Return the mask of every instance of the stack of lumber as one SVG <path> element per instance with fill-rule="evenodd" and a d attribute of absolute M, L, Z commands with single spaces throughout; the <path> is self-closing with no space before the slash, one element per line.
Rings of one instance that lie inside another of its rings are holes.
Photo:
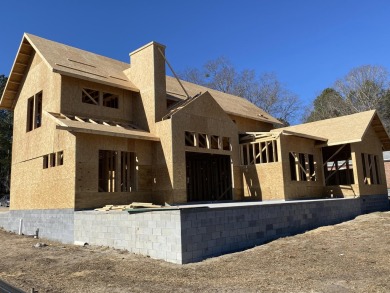
<path fill-rule="evenodd" d="M 107 205 L 101 208 L 98 208 L 94 210 L 97 211 L 122 211 L 130 209 L 149 208 L 162 208 L 162 206 L 160 205 L 155 205 L 151 203 L 133 202 L 133 203 L 126 205 Z"/>

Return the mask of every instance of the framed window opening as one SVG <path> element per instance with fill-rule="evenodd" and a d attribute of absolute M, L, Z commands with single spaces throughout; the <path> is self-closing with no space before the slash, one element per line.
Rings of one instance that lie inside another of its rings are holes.
<path fill-rule="evenodd" d="M 136 190 L 136 172 L 137 168 L 136 157 L 135 153 L 131 152 L 118 151 L 108 150 L 99 150 L 99 157 L 98 192 L 132 192 Z"/>
<path fill-rule="evenodd" d="M 82 91 L 81 99 L 82 103 L 90 104 L 91 105 L 102 106 L 110 108 L 119 109 L 119 95 L 107 92 L 96 90 L 95 89 L 83 88 Z"/>
<path fill-rule="evenodd" d="M 41 127 L 42 123 L 42 99 L 43 95 L 42 91 L 27 99 L 27 119 L 26 132 L 32 131 L 34 129 Z"/>
<path fill-rule="evenodd" d="M 314 154 L 309 154 L 294 152 L 290 152 L 289 155 L 290 177 L 292 181 L 317 181 L 316 168 L 316 163 L 314 159 Z"/>

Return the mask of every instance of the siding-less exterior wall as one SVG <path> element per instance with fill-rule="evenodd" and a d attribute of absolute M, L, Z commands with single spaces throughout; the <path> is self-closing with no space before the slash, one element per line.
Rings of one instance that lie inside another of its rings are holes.
<path fill-rule="evenodd" d="M 75 141 L 73 134 L 56 130 L 55 125 L 43 112 L 48 111 L 59 111 L 61 82 L 60 75 L 50 71 L 46 64 L 36 53 L 28 70 L 20 91 L 18 100 L 14 110 L 14 121 L 13 144 L 11 175 L 11 209 L 36 209 L 69 208 L 74 207 Z M 42 91 L 42 107 L 43 111 L 41 127 L 32 130 L 27 133 L 27 100 Z M 63 150 L 64 158 L 64 165 L 43 169 L 43 156 Z"/>
<path fill-rule="evenodd" d="M 283 164 L 284 190 L 285 199 L 294 199 L 317 198 L 321 198 L 323 194 L 324 179 L 322 165 L 322 155 L 321 148 L 315 148 L 315 140 L 289 135 L 281 135 L 280 140 L 281 160 Z M 313 155 L 316 178 L 316 181 L 296 181 L 291 179 L 289 154 L 291 152 Z"/>
<path fill-rule="evenodd" d="M 218 154 L 230 156 L 232 169 L 232 180 L 234 180 L 234 168 L 239 166 L 238 132 L 236 126 L 210 95 L 206 93 L 197 98 L 171 117 L 172 123 L 171 137 L 172 143 L 172 149 L 166 151 L 172 153 L 172 161 L 168 163 L 173 165 L 172 173 L 174 193 L 174 203 L 183 203 L 187 201 L 186 155 L 186 152 L 195 152 L 213 154 Z M 203 134 L 219 136 L 220 138 L 227 137 L 230 139 L 230 150 L 215 149 L 211 149 L 196 147 L 185 146 L 185 131 Z M 236 191 L 242 188 L 242 181 L 233 182 L 233 199 L 240 199 L 235 195 Z M 162 141 L 167 138 L 160 136 Z M 168 155 L 166 158 L 171 159 Z"/>
<path fill-rule="evenodd" d="M 137 94 L 129 91 L 101 84 L 65 76 L 61 76 L 61 105 L 60 112 L 66 114 L 77 115 L 82 117 L 102 119 L 106 119 L 110 121 L 125 122 L 133 122 L 133 100 Z M 118 95 L 118 108 L 112 108 L 101 105 L 97 105 L 85 103 L 82 102 L 82 89 L 90 89 L 113 94 Z"/>
<path fill-rule="evenodd" d="M 139 201 L 144 202 L 151 202 L 153 183 L 153 156 L 152 154 L 154 142 L 96 135 L 78 133 L 76 136 L 77 154 L 76 161 L 76 202 L 75 209 L 94 208 L 101 207 L 107 204 L 128 204 Z M 132 192 L 98 192 L 99 150 L 107 150 L 131 152 L 135 153 L 137 162 L 136 179 L 137 190 Z"/>
<path fill-rule="evenodd" d="M 230 114 L 229 113 L 229 117 L 233 120 L 236 125 L 239 132 L 265 132 L 269 131 L 273 128 L 273 124 L 255 120 L 254 120 Z"/>

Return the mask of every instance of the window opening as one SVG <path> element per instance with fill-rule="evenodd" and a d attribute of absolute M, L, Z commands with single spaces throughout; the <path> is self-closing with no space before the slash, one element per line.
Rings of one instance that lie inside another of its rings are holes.
<path fill-rule="evenodd" d="M 211 135 L 210 138 L 210 145 L 211 149 L 219 149 L 219 137 L 214 135 Z"/>
<path fill-rule="evenodd" d="M 364 184 L 368 185 L 377 184 L 381 184 L 377 155 L 362 153 L 361 155 L 362 161 Z"/>
<path fill-rule="evenodd" d="M 85 103 L 95 105 L 99 105 L 99 91 L 90 89 L 82 89 L 82 102 Z"/>
<path fill-rule="evenodd" d="M 299 153 L 299 170 L 300 174 L 299 175 L 300 181 L 307 181 L 306 166 L 306 161 L 305 154 L 301 153 Z"/>
<path fill-rule="evenodd" d="M 207 148 L 207 135 L 205 134 L 198 134 L 199 147 L 202 148 Z"/>
<path fill-rule="evenodd" d="M 44 155 L 43 158 L 43 169 L 47 169 L 49 166 L 49 157 L 48 155 Z"/>
<path fill-rule="evenodd" d="M 310 178 L 309 176 L 310 181 L 315 181 L 317 180 L 316 177 L 315 167 L 314 156 L 311 154 L 308 155 L 309 170 L 309 174 Z"/>
<path fill-rule="evenodd" d="M 121 191 L 124 192 L 130 192 L 135 191 L 135 182 L 136 164 L 136 160 L 135 153 L 129 152 L 121 152 Z"/>
<path fill-rule="evenodd" d="M 254 164 L 270 163 L 278 161 L 277 150 L 277 144 L 276 140 L 269 140 L 271 141 L 254 142 L 242 144 L 240 145 L 242 158 L 241 159 L 241 163 L 245 165 Z"/>
<path fill-rule="evenodd" d="M 42 92 L 41 92 L 35 95 L 35 116 L 34 123 L 35 128 L 39 128 L 41 126 L 42 118 Z"/>
<path fill-rule="evenodd" d="M 354 184 L 353 167 L 352 163 L 351 150 L 350 144 L 344 144 L 346 145 L 341 145 L 326 147 L 322 149 L 323 160 L 324 164 L 323 164 L 325 179 L 325 183 L 327 186 L 338 185 L 349 185 Z"/>
<path fill-rule="evenodd" d="M 106 150 L 99 150 L 99 175 L 98 184 L 99 192 L 116 192 L 116 187 L 115 180 L 116 182 L 117 164 L 117 156 L 118 152 L 114 151 Z"/>
<path fill-rule="evenodd" d="M 222 148 L 223 150 L 227 150 L 230 151 L 230 138 L 228 137 L 223 137 L 222 140 Z"/>
<path fill-rule="evenodd" d="M 50 162 L 50 167 L 55 167 L 56 165 L 56 155 L 55 153 L 52 153 L 48 156 L 50 157 L 50 161 L 49 164 Z"/>
<path fill-rule="evenodd" d="M 290 152 L 289 155 L 290 170 L 291 178 L 292 181 L 296 181 L 298 180 L 296 168 L 296 154 L 294 152 Z"/>
<path fill-rule="evenodd" d="M 63 155 L 63 151 L 59 151 L 61 152 L 57 152 L 57 165 L 59 166 L 63 165 L 64 161 Z"/>
<path fill-rule="evenodd" d="M 108 93 L 103 92 L 103 106 L 107 107 L 114 108 L 118 109 L 119 107 L 119 96 L 114 94 Z"/>
<path fill-rule="evenodd" d="M 34 120 L 34 97 L 32 97 L 28 99 L 27 104 L 28 104 L 27 107 L 27 132 L 33 130 Z"/>
<path fill-rule="evenodd" d="M 195 133 L 186 131 L 185 134 L 185 146 L 196 146 Z"/>
<path fill-rule="evenodd" d="M 376 177 L 377 181 L 376 179 L 376 184 L 381 184 L 380 176 L 379 171 L 378 158 L 379 157 L 375 155 L 374 158 L 374 164 Z"/>

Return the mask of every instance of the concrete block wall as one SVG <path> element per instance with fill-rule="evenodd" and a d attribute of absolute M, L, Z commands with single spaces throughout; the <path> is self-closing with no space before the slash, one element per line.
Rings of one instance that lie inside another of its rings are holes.
<path fill-rule="evenodd" d="M 360 196 L 361 206 L 361 213 L 364 214 L 379 211 L 388 211 L 390 208 L 389 198 L 388 194 L 385 194 L 381 195 Z"/>
<path fill-rule="evenodd" d="M 74 229 L 75 241 L 80 241 L 95 245 L 109 246 L 119 249 L 125 249 L 131 252 L 143 255 L 150 256 L 151 258 L 160 259 L 175 263 L 182 263 L 181 244 L 181 231 L 180 210 L 169 210 L 165 211 L 158 211 L 130 214 L 127 212 L 108 212 L 110 213 L 90 211 L 75 212 L 75 222 Z"/>
<path fill-rule="evenodd" d="M 305 201 L 235 207 L 192 209 L 182 209 L 181 214 L 182 238 L 182 263 L 188 263 L 200 261 L 207 258 L 245 249 L 282 237 L 297 234 L 317 227 L 339 223 L 353 218 L 361 214 L 361 205 L 358 199 L 332 199 L 330 200 L 319 200 Z"/>
<path fill-rule="evenodd" d="M 39 237 L 59 241 L 65 243 L 74 243 L 74 213 L 73 209 L 52 209 L 50 210 L 13 210 L 0 213 L 0 227 L 12 232 L 19 233 L 20 218 L 23 220 L 22 227 L 22 233 L 25 235 L 31 235 L 35 234 L 37 229 L 39 229 Z"/>
<path fill-rule="evenodd" d="M 196 262 L 212 257 L 253 247 L 281 237 L 289 236 L 322 226 L 335 224 L 352 219 L 363 213 L 388 210 L 389 206 L 387 195 L 380 195 L 351 199 L 337 199 L 294 201 L 274 203 L 263 202 L 243 204 L 232 203 L 228 204 L 206 205 L 202 207 L 185 207 L 174 210 L 164 210 L 130 214 L 126 212 L 108 212 L 61 210 L 40 210 L 0 212 L 0 226 L 10 231 L 18 232 L 20 219 L 23 219 L 23 234 L 34 234 L 38 227 L 40 237 L 59 241 L 65 243 L 71 243 L 79 241 L 95 245 L 107 246 L 119 249 L 125 249 L 131 252 L 174 263 L 181 264 Z"/>

